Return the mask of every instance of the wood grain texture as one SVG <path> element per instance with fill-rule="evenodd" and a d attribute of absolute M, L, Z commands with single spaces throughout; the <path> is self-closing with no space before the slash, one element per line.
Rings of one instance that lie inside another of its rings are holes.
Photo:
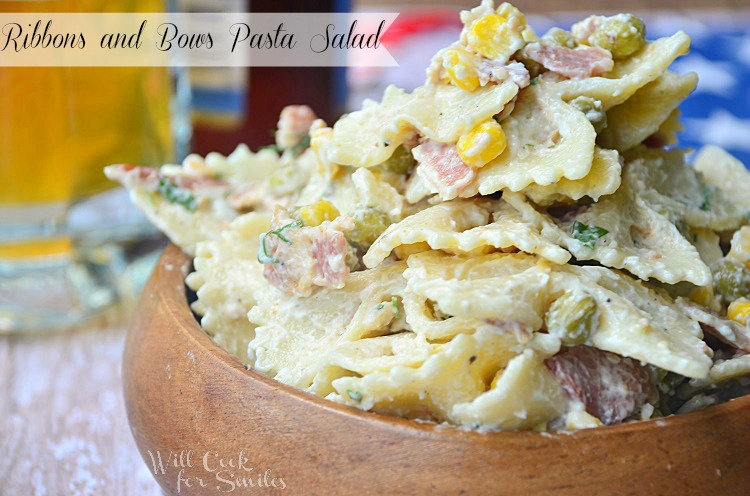
<path fill-rule="evenodd" d="M 122 309 L 100 316 L 81 328 L 47 336 L 0 336 L 0 495 L 83 495 L 146 496 L 162 494 L 149 470 L 140 457 L 128 428 L 122 396 L 120 367 L 128 313 Z"/>
<path fill-rule="evenodd" d="M 128 414 L 139 449 L 149 464 L 161 457 L 163 468 L 156 477 L 169 494 L 210 495 L 222 492 L 301 495 L 526 495 L 633 494 L 654 495 L 750 494 L 750 395 L 697 413 L 573 433 L 478 433 L 382 416 L 335 404 L 285 386 L 250 370 L 212 343 L 196 323 L 185 302 L 182 270 L 189 261 L 173 246 L 166 251 L 143 294 L 127 341 L 123 375 Z"/>

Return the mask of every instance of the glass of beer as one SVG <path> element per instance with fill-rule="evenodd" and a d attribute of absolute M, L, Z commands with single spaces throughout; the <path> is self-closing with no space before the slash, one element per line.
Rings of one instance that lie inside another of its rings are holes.
<path fill-rule="evenodd" d="M 115 163 L 131 163 L 156 166 L 176 159 L 173 76 L 166 67 L 2 67 L 0 71 L 0 333 L 65 327 L 81 321 L 115 301 L 120 290 L 118 279 L 125 262 L 118 244 L 142 236 L 148 225 L 128 207 L 128 203 L 111 189 L 115 186 L 103 176 L 102 167 Z M 0 12 L 162 12 L 165 7 L 165 0 L 48 0 L 34 1 L 0 0 Z"/>

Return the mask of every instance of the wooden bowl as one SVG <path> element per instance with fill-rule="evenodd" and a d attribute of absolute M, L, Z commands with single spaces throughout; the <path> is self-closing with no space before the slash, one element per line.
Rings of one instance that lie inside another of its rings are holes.
<path fill-rule="evenodd" d="M 169 494 L 214 495 L 222 493 L 309 495 L 533 495 L 632 494 L 663 495 L 750 494 L 750 395 L 694 413 L 566 434 L 525 432 L 482 433 L 388 417 L 336 404 L 286 386 L 253 371 L 247 371 L 239 361 L 215 345 L 200 328 L 186 302 L 183 270 L 191 261 L 173 245 L 165 251 L 141 297 L 127 340 L 123 369 L 124 391 L 131 428 L 142 456 L 164 490 Z"/>

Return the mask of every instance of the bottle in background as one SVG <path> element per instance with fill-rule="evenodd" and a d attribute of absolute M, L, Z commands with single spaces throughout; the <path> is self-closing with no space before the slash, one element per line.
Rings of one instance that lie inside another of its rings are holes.
<path fill-rule="evenodd" d="M 195 109 L 193 123 L 192 150 L 200 154 L 216 151 L 226 154 L 234 150 L 239 143 L 246 143 L 253 149 L 273 142 L 273 134 L 281 109 L 289 104 L 307 104 L 321 117 L 331 124 L 344 111 L 346 100 L 346 75 L 344 67 L 251 67 L 237 69 L 233 72 L 223 69 L 199 69 L 200 76 L 192 81 Z M 350 0 L 311 0 L 302 2 L 293 0 L 253 0 L 244 2 L 251 12 L 349 12 Z M 230 89 L 224 93 L 205 91 L 207 87 L 206 81 L 212 78 L 211 73 L 216 77 L 225 73 L 225 81 L 238 82 L 224 87 Z M 187 0 L 194 8 L 210 9 L 216 0 Z M 224 4 L 243 3 L 233 0 Z M 197 73 L 193 68 L 191 77 Z"/>

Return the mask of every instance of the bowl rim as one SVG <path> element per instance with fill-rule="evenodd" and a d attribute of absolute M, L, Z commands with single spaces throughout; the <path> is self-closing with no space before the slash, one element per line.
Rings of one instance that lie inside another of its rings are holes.
<path fill-rule="evenodd" d="M 289 396 L 308 407 L 321 408 L 335 414 L 367 422 L 373 421 L 393 429 L 406 430 L 416 434 L 431 434 L 438 433 L 442 436 L 452 436 L 487 439 L 499 438 L 521 440 L 575 436 L 583 440 L 589 437 L 597 437 L 604 433 L 628 435 L 637 432 L 668 426 L 676 428 L 697 422 L 705 422 L 712 418 L 728 415 L 741 410 L 750 410 L 750 394 L 739 397 L 692 412 L 644 420 L 635 420 L 624 423 L 577 430 L 528 431 L 500 430 L 464 427 L 446 423 L 413 420 L 365 410 L 327 400 L 312 393 L 292 387 L 245 366 L 240 359 L 217 345 L 200 325 L 188 302 L 185 279 L 192 269 L 192 257 L 171 243 L 159 259 L 152 276 L 160 281 L 158 287 L 175 289 L 177 291 L 160 291 L 156 294 L 160 304 L 179 325 L 193 344 L 203 349 L 212 359 L 230 368 L 240 381 L 255 381 Z"/>

